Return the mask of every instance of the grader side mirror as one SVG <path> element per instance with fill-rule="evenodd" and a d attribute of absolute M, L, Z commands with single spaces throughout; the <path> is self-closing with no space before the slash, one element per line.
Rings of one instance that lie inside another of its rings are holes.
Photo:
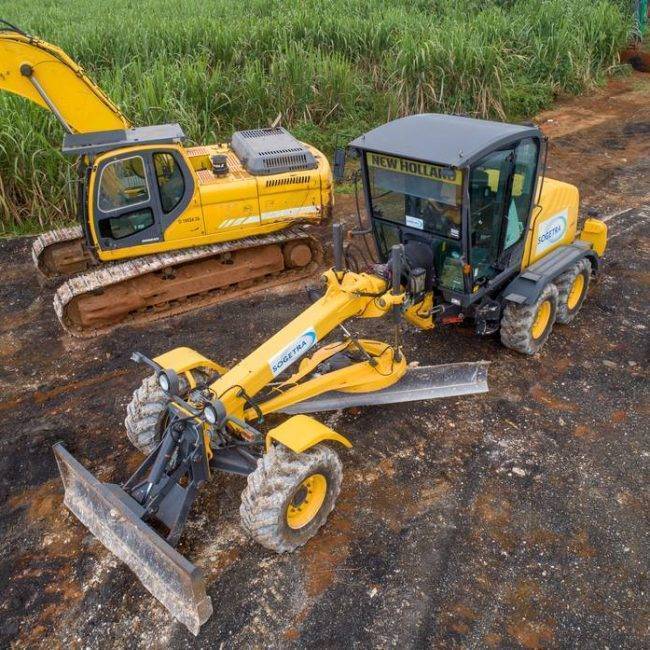
<path fill-rule="evenodd" d="M 335 181 L 339 182 L 343 181 L 344 177 L 345 168 L 346 160 L 346 148 L 337 148 L 334 153 L 333 164 L 333 176 Z"/>

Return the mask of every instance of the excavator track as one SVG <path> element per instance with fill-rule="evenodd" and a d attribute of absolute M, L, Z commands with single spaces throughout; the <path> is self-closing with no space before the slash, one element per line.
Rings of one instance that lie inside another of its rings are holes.
<path fill-rule="evenodd" d="M 299 226 L 277 233 L 137 258 L 124 262 L 105 264 L 96 269 L 79 274 L 65 281 L 54 294 L 54 309 L 64 328 L 75 337 L 91 337 L 101 335 L 119 326 L 142 324 L 184 313 L 194 309 L 243 297 L 262 290 L 292 283 L 313 274 L 323 261 L 323 251 L 319 242 Z"/>
<path fill-rule="evenodd" d="M 45 278 L 49 279 L 80 272 L 85 270 L 92 264 L 92 260 L 84 245 L 84 240 L 81 226 L 74 226 L 49 231 L 38 236 L 34 241 L 32 247 L 32 258 L 36 267 Z"/>

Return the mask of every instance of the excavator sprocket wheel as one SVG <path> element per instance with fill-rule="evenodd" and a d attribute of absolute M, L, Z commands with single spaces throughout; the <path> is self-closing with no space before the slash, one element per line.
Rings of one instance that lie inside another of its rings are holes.
<path fill-rule="evenodd" d="M 170 400 L 159 385 L 155 374 L 144 379 L 141 384 L 134 392 L 131 400 L 127 406 L 127 415 L 124 422 L 127 435 L 130 441 L 142 454 L 149 455 L 159 443 L 164 432 L 166 422 L 167 406 Z M 196 382 L 200 382 L 206 379 L 210 374 L 207 370 L 196 369 L 191 371 Z M 182 396 L 186 394 L 189 388 L 188 383 L 184 375 L 179 375 L 179 384 Z"/>
<path fill-rule="evenodd" d="M 242 493 L 240 509 L 240 518 L 243 527 L 252 538 L 264 547 L 280 553 L 292 551 L 304 544 L 322 527 L 333 508 L 340 491 L 343 473 L 341 461 L 336 453 L 327 446 L 317 445 L 308 451 L 298 454 L 281 445 L 275 445 L 258 462 L 257 469 L 247 477 L 247 486 Z"/>

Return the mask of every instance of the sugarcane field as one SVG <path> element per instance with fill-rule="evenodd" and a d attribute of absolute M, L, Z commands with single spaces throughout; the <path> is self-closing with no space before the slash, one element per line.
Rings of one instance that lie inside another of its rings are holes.
<path fill-rule="evenodd" d="M 367 0 L 247 0 L 242 3 L 154 0 L 0 2 L 0 500 L 0 648 L 27 648 L 646 648 L 650 643 L 648 523 L 650 255 L 650 42 L 647 0 Z"/>

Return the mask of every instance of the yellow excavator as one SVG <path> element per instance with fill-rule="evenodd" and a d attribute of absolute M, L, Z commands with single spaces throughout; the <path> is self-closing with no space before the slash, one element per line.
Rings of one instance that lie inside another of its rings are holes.
<path fill-rule="evenodd" d="M 54 295 L 54 308 L 62 324 L 72 335 L 85 336 L 103 333 L 120 324 L 145 322 L 307 277 L 322 263 L 322 247 L 302 226 L 328 219 L 332 206 L 332 179 L 328 159 L 315 148 L 300 142 L 280 126 L 235 132 L 228 144 L 186 147 L 184 133 L 178 124 L 135 127 L 65 52 L 0 20 L 0 89 L 19 95 L 53 112 L 65 131 L 62 152 L 78 160 L 77 226 L 44 233 L 34 241 L 32 254 L 36 267 L 47 277 L 67 276 Z"/>

